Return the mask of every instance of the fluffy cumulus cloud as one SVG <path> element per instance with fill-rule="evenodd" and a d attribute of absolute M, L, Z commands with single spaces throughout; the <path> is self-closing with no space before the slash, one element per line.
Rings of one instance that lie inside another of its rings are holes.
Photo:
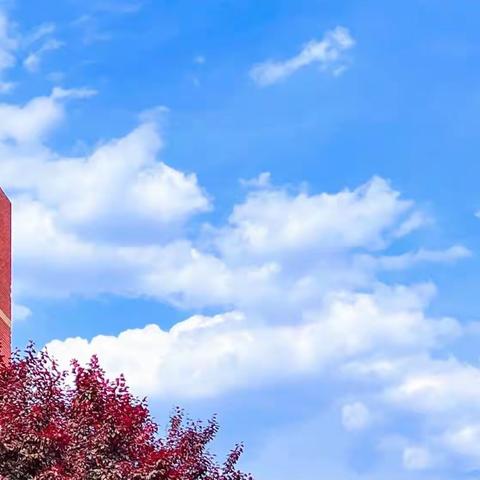
<path fill-rule="evenodd" d="M 28 155 L 23 163 L 15 161 L 19 156 L 23 156 L 27 145 L 37 145 L 64 119 L 64 109 L 65 101 L 72 98 L 84 98 L 94 95 L 95 91 L 88 89 L 69 89 L 55 88 L 49 96 L 36 97 L 23 105 L 0 103 L 0 117 L 1 121 L 0 132 L 0 147 L 5 160 L 2 161 L 2 174 L 5 178 L 7 188 L 11 185 L 15 177 L 19 178 L 24 177 L 26 172 L 22 168 L 36 162 L 36 156 Z M 8 161 L 8 154 L 15 155 L 14 159 Z M 35 175 L 36 171 L 31 171 L 30 176 Z M 16 144 L 13 149 L 9 142 Z M 20 150 L 19 146 L 25 147 Z"/>
<path fill-rule="evenodd" d="M 407 220 L 402 216 L 410 211 L 413 203 L 401 199 L 385 180 L 374 177 L 371 181 L 354 190 L 346 190 L 333 194 L 323 194 L 312 195 L 302 192 L 292 195 L 284 189 L 269 189 L 250 194 L 244 203 L 236 206 L 229 220 L 230 226 L 226 228 L 219 241 L 222 252 L 229 257 L 246 255 L 265 258 L 302 251 L 342 251 L 359 247 L 374 250 L 382 247 L 397 230 L 399 220 Z"/>
<path fill-rule="evenodd" d="M 395 355 L 376 352 L 374 357 L 357 360 L 343 367 L 348 374 L 371 385 L 374 394 L 375 408 L 386 412 L 388 416 L 407 414 L 416 416 L 422 420 L 422 432 L 420 438 L 403 438 L 404 445 L 399 444 L 399 450 L 403 450 L 403 465 L 410 470 L 427 470 L 433 468 L 445 469 L 454 465 L 468 471 L 480 469 L 480 452 L 478 448 L 480 412 L 478 401 L 480 394 L 480 365 L 463 362 L 451 355 L 447 358 L 437 358 L 430 356 L 424 348 L 408 354 Z M 456 334 L 462 334 L 461 328 Z"/>
<path fill-rule="evenodd" d="M 323 297 L 331 291 L 371 285 L 377 271 L 423 261 L 446 261 L 469 253 L 461 247 L 440 252 L 420 251 L 399 258 L 376 254 L 397 238 L 411 231 L 412 220 L 419 216 L 413 202 L 402 199 L 383 178 L 375 178 L 358 188 L 330 194 L 309 194 L 303 191 L 293 192 L 263 182 L 250 191 L 244 201 L 235 206 L 226 226 L 205 227 L 201 241 L 187 240 L 181 230 L 191 216 L 210 210 L 211 202 L 193 174 L 174 169 L 160 159 L 164 139 L 153 116 L 145 116 L 134 130 L 122 137 L 100 144 L 88 156 L 69 158 L 60 156 L 45 146 L 45 139 L 63 119 L 67 102 L 92 95 L 93 91 L 82 89 L 55 89 L 51 95 L 34 99 L 21 106 L 0 104 L 0 116 L 5 118 L 0 131 L 0 153 L 5 160 L 0 165 L 2 184 L 12 195 L 15 208 L 14 240 L 16 248 L 17 294 L 25 296 L 38 296 L 109 293 L 133 296 L 148 296 L 186 307 L 217 307 L 241 310 L 250 316 L 307 318 L 323 305 Z"/>
<path fill-rule="evenodd" d="M 86 158 L 29 158 L 24 162 L 18 159 L 3 163 L 0 169 L 7 188 L 28 192 L 31 198 L 39 202 L 56 220 L 56 224 L 87 231 L 95 227 L 96 233 L 107 221 L 109 229 L 121 224 L 133 228 L 146 228 L 149 223 L 168 224 L 182 221 L 193 213 L 206 210 L 208 206 L 208 200 L 200 189 L 194 175 L 180 172 L 161 162 L 156 162 L 156 157 L 163 144 L 155 123 L 143 123 L 126 137 L 103 144 Z M 24 112 L 19 112 L 18 129 L 16 121 L 10 130 L 7 124 L 3 126 L 7 134 L 17 138 L 26 134 L 33 137 L 30 131 L 35 130 L 37 125 L 31 116 L 27 105 Z M 50 116 L 47 120 L 54 121 L 59 114 L 58 104 L 50 97 L 43 103 L 51 107 L 51 113 L 42 108 L 42 114 Z M 30 132 L 24 132 L 25 125 L 20 119 L 27 114 L 33 123 L 27 127 Z M 49 128 L 47 122 L 41 119 L 41 129 Z M 19 175 L 24 167 L 29 167 L 26 173 Z M 136 234 L 125 231 L 124 236 Z"/>
<path fill-rule="evenodd" d="M 96 352 L 111 375 L 124 373 L 137 392 L 165 398 L 205 398 L 254 387 L 271 386 L 295 381 L 324 382 L 335 373 L 336 378 L 363 383 L 362 394 L 352 391 L 342 401 L 338 421 L 349 434 L 362 435 L 373 429 L 384 429 L 388 445 L 388 427 L 383 425 L 385 413 L 419 415 L 423 434 L 392 443 L 401 464 L 410 471 L 423 471 L 461 459 L 466 469 L 478 466 L 480 371 L 477 366 L 433 354 L 466 331 L 454 318 L 430 316 L 428 307 L 436 292 L 434 283 L 402 284 L 384 279 L 422 263 L 451 263 L 471 254 L 463 245 L 446 245 L 441 251 L 421 248 L 401 252 L 404 237 L 432 222 L 412 200 L 406 199 L 386 180 L 375 176 L 361 185 L 333 192 L 315 192 L 276 186 L 267 172 L 252 181 L 244 181 L 245 198 L 234 206 L 225 224 L 189 223 L 192 217 L 207 213 L 215 206 L 192 172 L 179 171 L 163 159 L 164 136 L 154 115 L 143 115 L 131 132 L 97 145 L 86 156 L 62 156 L 48 146 L 49 136 L 66 118 L 69 102 L 85 100 L 96 92 L 86 89 L 56 89 L 49 95 L 35 98 L 22 105 L 0 103 L 0 181 L 13 199 L 17 316 L 29 322 L 29 300 L 36 297 L 110 294 L 132 297 L 147 297 L 182 308 L 196 309 L 200 312 L 166 330 L 154 324 L 107 337 L 55 339 L 46 346 L 65 365 L 73 355 L 84 362 Z"/>
<path fill-rule="evenodd" d="M 195 316 L 176 325 L 167 333 L 154 324 L 139 330 L 126 331 L 117 337 L 96 336 L 91 342 L 73 338 L 63 342 L 55 341 L 47 346 L 57 358 L 68 359 L 73 351 L 81 354 L 83 360 L 88 359 L 94 352 L 98 353 L 109 370 L 117 374 L 124 372 L 138 390 L 151 395 L 184 396 L 210 396 L 241 387 L 265 385 L 306 375 L 316 374 L 327 366 L 376 351 L 407 350 L 436 343 L 438 339 L 455 331 L 455 325 L 448 320 L 429 321 L 412 305 L 412 311 L 390 308 L 372 295 L 336 295 L 312 318 L 296 325 L 267 325 L 256 322 L 239 312 L 232 312 L 211 317 Z M 352 416 L 368 416 L 357 409 L 346 413 L 347 422 L 351 428 L 367 421 Z M 391 292 L 400 304 L 404 292 Z M 283 362 L 283 358 L 289 358 L 288 365 Z M 138 370 L 144 371 L 139 377 Z M 148 368 L 144 362 L 148 358 Z"/>
<path fill-rule="evenodd" d="M 178 259 L 195 257 L 195 249 L 182 240 L 167 244 L 167 238 L 182 226 L 191 215 L 208 210 L 211 202 L 199 185 L 194 174 L 181 172 L 160 161 L 158 157 L 163 145 L 162 136 L 155 121 L 151 116 L 141 121 L 137 128 L 122 138 L 110 140 L 100 145 L 85 157 L 61 157 L 44 145 L 49 134 L 63 119 L 66 103 L 73 98 L 84 98 L 96 93 L 87 89 L 54 89 L 51 95 L 35 98 L 24 105 L 0 104 L 0 178 L 5 189 L 10 192 L 15 209 L 14 238 L 17 273 L 17 293 L 23 295 L 41 295 L 81 293 L 100 293 L 139 294 L 146 293 L 155 273 L 153 265 L 177 268 Z M 200 256 L 194 268 L 200 268 L 209 258 Z M 133 281 L 128 288 L 120 280 L 125 275 Z M 120 281 L 111 283 L 116 276 Z"/>
<path fill-rule="evenodd" d="M 100 247 L 92 242 L 97 271 L 105 267 L 100 276 L 111 280 L 98 288 L 117 288 L 117 293 L 139 294 L 146 295 L 180 306 L 216 308 L 220 313 L 212 316 L 196 315 L 165 331 L 157 325 L 126 331 L 117 336 L 97 336 L 91 339 L 74 338 L 53 341 L 47 346 L 65 365 L 73 354 L 85 361 L 95 352 L 111 374 L 125 373 L 136 390 L 155 397 L 208 397 L 246 388 L 258 387 L 299 380 L 316 381 L 335 370 L 338 376 L 371 383 L 370 401 L 378 411 L 404 411 L 422 415 L 437 427 L 425 430 L 425 436 L 418 444 L 405 441 L 395 451 L 406 469 L 419 471 L 433 468 L 446 450 L 453 458 L 469 453 L 461 429 L 475 419 L 471 415 L 458 427 L 449 422 L 435 423 L 451 406 L 435 415 L 435 405 L 422 406 L 429 398 L 430 375 L 438 370 L 432 401 L 449 403 L 447 384 L 470 385 L 458 378 L 460 367 L 433 359 L 428 353 L 463 334 L 462 325 L 450 318 L 433 318 L 425 312 L 436 290 L 433 284 L 390 285 L 380 280 L 383 272 L 411 268 L 422 262 L 450 262 L 470 255 L 465 247 L 455 246 L 436 251 L 422 249 L 397 255 L 388 254 L 390 246 L 413 230 L 431 222 L 411 201 L 404 199 L 382 178 L 374 178 L 357 188 L 318 194 L 275 187 L 269 182 L 256 183 L 243 201 L 234 207 L 226 225 L 204 227 L 198 241 L 177 238 L 153 245 L 118 245 L 98 257 Z M 341 421 L 348 432 L 367 432 L 374 419 L 367 404 L 360 398 L 344 405 L 341 412 Z M 468 390 L 453 397 L 457 409 L 465 408 L 478 394 Z M 81 225 L 66 222 L 70 229 L 80 238 Z M 130 286 L 120 285 L 126 270 Z M 427 380 L 415 380 L 415 374 L 427 376 Z M 112 264 L 123 273 L 109 271 Z M 472 365 L 470 375 L 479 374 Z"/>
<path fill-rule="evenodd" d="M 276 83 L 292 75 L 299 70 L 304 68 L 312 64 L 318 64 L 322 70 L 338 75 L 346 69 L 345 53 L 355 45 L 355 41 L 347 28 L 341 27 L 337 27 L 330 31 L 326 32 L 322 40 L 312 40 L 305 45 L 297 55 L 288 59 L 280 61 L 269 60 L 258 64 L 253 67 L 250 72 L 251 78 L 260 86 L 268 86 Z"/>

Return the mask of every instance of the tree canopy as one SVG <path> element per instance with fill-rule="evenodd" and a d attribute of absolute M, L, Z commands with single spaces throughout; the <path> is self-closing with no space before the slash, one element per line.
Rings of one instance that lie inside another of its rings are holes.
<path fill-rule="evenodd" d="M 85 368 L 73 361 L 71 372 L 62 371 L 46 352 L 37 352 L 31 345 L 23 354 L 15 353 L 10 362 L 0 362 L 0 480 L 48 480 L 52 479 L 77 480 L 252 480 L 251 476 L 240 472 L 236 466 L 242 451 L 242 445 L 235 447 L 223 463 L 218 463 L 214 455 L 209 452 L 208 445 L 217 434 L 218 424 L 215 418 L 205 424 L 188 420 L 179 408 L 170 417 L 165 435 L 159 436 L 159 427 L 150 414 L 146 401 L 136 398 L 130 391 L 123 376 L 113 381 L 107 379 L 95 356 Z"/>

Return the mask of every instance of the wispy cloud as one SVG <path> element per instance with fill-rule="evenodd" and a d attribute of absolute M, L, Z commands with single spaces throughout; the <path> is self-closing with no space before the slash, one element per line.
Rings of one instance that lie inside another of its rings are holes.
<path fill-rule="evenodd" d="M 1 83 L 0 90 L 5 93 L 11 90 L 13 84 L 1 81 L 5 71 L 15 66 L 16 62 L 16 58 L 15 53 L 19 46 L 18 39 L 13 27 L 6 14 L 0 10 L 0 85 Z"/>
<path fill-rule="evenodd" d="M 15 58 L 12 52 L 18 47 L 18 43 L 13 32 L 12 26 L 8 18 L 4 12 L 0 12 L 0 68 L 7 68 L 12 66 L 15 62 Z"/>
<path fill-rule="evenodd" d="M 271 186 L 271 172 L 263 172 L 254 178 L 248 179 L 240 179 L 240 184 L 245 187 L 250 188 L 266 188 Z"/>
<path fill-rule="evenodd" d="M 29 46 L 37 42 L 45 37 L 50 35 L 54 33 L 56 29 L 55 23 L 47 22 L 49 23 L 44 23 L 38 26 L 32 31 L 28 34 L 25 35 L 22 42 L 25 46 Z"/>
<path fill-rule="evenodd" d="M 111 41 L 114 36 L 114 32 L 112 32 L 108 20 L 111 16 L 118 16 L 133 15 L 141 12 L 145 2 L 142 0 L 91 0 L 85 1 L 75 0 L 75 2 L 81 9 L 82 14 L 72 21 L 70 25 L 79 31 L 82 36 L 84 45 L 91 45 L 103 42 Z"/>
<path fill-rule="evenodd" d="M 56 39 L 49 39 L 41 46 L 35 51 L 31 53 L 27 56 L 23 62 L 25 69 L 32 73 L 37 72 L 39 69 L 43 58 L 46 53 L 52 51 L 57 50 L 64 46 L 64 43 Z"/>
<path fill-rule="evenodd" d="M 29 32 L 23 32 L 11 21 L 6 12 L 0 9 L 0 94 L 10 93 L 15 86 L 15 82 L 7 81 L 5 77 L 7 71 L 12 69 L 18 65 L 19 59 L 24 58 L 22 63 L 25 69 L 31 72 L 35 72 L 39 70 L 42 59 L 47 52 L 59 49 L 63 46 L 62 42 L 52 36 L 56 29 L 55 24 L 50 22 L 38 25 Z"/>
<path fill-rule="evenodd" d="M 143 6 L 143 1 L 139 0 L 123 0 L 104 0 L 102 1 L 95 2 L 94 6 L 94 10 L 120 14 L 129 14 L 138 12 Z"/>
<path fill-rule="evenodd" d="M 39 25 L 32 30 L 32 31 L 21 36 L 20 40 L 21 44 L 21 48 L 26 54 L 22 63 L 25 69 L 32 73 L 37 72 L 40 68 L 44 56 L 49 52 L 60 49 L 64 46 L 64 42 L 61 41 L 54 37 L 56 30 L 56 25 L 50 21 Z"/>
<path fill-rule="evenodd" d="M 351 35 L 348 29 L 339 26 L 333 30 L 326 32 L 322 40 L 312 40 L 305 45 L 297 55 L 286 60 L 279 61 L 269 60 L 255 65 L 250 71 L 251 78 L 260 86 L 268 86 L 278 82 L 290 76 L 299 70 L 315 63 L 319 64 L 324 71 L 328 71 L 334 75 L 340 75 L 346 68 L 344 54 L 355 45 L 355 41 Z"/>
<path fill-rule="evenodd" d="M 108 32 L 101 29 L 97 16 L 92 14 L 85 14 L 78 18 L 72 22 L 72 26 L 77 29 L 79 29 L 83 38 L 83 43 L 86 45 L 91 45 L 96 43 L 110 41 L 112 38 L 112 34 Z"/>

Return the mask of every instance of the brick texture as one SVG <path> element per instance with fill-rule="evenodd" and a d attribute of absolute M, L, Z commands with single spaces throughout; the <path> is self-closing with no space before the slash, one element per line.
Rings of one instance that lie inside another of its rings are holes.
<path fill-rule="evenodd" d="M 0 310 L 11 320 L 11 277 L 12 273 L 11 262 L 11 202 L 0 188 Z M 0 319 L 0 351 L 5 358 L 9 358 L 11 351 L 11 328 L 4 320 Z"/>

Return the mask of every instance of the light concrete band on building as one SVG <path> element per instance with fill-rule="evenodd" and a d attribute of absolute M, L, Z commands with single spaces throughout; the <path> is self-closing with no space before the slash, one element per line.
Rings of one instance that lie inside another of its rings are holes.
<path fill-rule="evenodd" d="M 0 308 L 0 320 L 4 322 L 7 326 L 9 328 L 11 328 L 12 324 L 11 325 L 11 320 Z"/>

